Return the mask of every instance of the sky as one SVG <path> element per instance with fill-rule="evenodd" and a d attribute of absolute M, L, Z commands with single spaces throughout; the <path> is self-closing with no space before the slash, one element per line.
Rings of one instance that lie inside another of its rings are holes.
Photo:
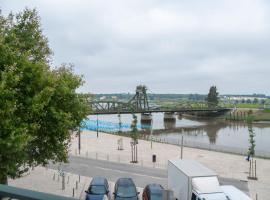
<path fill-rule="evenodd" d="M 85 84 L 78 90 L 82 92 L 101 93 L 111 93 L 134 92 L 137 85 L 143 84 L 147 86 L 150 93 L 197 93 L 206 94 L 212 85 L 216 85 L 220 94 L 248 94 L 259 93 L 270 95 L 270 0 L 264 0 L 158 0 L 24 0 L 0 0 L 0 7 L 4 16 L 11 12 L 15 13 L 21 11 L 26 7 L 31 8 L 36 8 L 41 18 L 42 28 L 54 53 L 52 65 L 58 66 L 62 63 L 73 63 L 75 73 L 84 75 Z"/>

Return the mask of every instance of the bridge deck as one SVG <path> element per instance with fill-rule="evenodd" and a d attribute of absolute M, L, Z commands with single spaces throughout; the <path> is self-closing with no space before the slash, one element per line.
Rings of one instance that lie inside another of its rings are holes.
<path fill-rule="evenodd" d="M 158 109 L 140 110 L 136 110 L 132 111 L 130 110 L 93 110 L 90 115 L 105 114 L 121 114 L 140 113 L 160 113 L 160 112 L 164 113 L 168 112 L 169 113 L 192 113 L 196 112 L 203 113 L 225 113 L 231 110 L 230 108 L 216 108 L 210 109 L 212 108 L 200 109 L 186 109 L 182 108 L 184 109 Z"/>

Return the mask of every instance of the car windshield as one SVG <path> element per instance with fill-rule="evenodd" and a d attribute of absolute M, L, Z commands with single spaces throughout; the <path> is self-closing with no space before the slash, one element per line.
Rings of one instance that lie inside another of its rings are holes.
<path fill-rule="evenodd" d="M 134 186 L 130 185 L 120 185 L 122 186 L 118 186 L 117 193 L 116 195 L 120 197 L 133 197 L 137 196 L 137 192 Z"/>
<path fill-rule="evenodd" d="M 90 193 L 93 194 L 105 194 L 106 192 L 106 190 L 104 186 L 102 185 L 92 185 L 90 188 Z"/>
<path fill-rule="evenodd" d="M 162 200 L 162 193 L 152 193 L 150 199 L 153 200 Z"/>
<path fill-rule="evenodd" d="M 203 199 L 201 200 L 229 200 L 228 196 L 227 198 L 226 195 L 223 193 L 214 193 L 212 194 L 204 194 L 199 196 Z"/>

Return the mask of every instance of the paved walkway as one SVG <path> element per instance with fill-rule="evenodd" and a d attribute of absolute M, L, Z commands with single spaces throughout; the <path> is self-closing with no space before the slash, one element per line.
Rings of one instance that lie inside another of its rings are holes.
<path fill-rule="evenodd" d="M 190 148 L 184 148 L 183 154 L 183 158 L 194 159 L 217 172 L 221 177 L 238 179 L 239 180 L 248 182 L 248 187 L 250 192 L 250 196 L 254 199 L 256 194 L 258 195 L 258 200 L 268 200 L 270 195 L 270 160 L 261 159 L 257 159 L 257 171 L 258 181 L 252 181 L 247 179 L 249 168 L 249 164 L 243 156 L 223 153 Z M 119 162 L 128 163 L 130 162 L 131 155 L 130 138 L 103 133 L 99 133 L 98 139 L 95 132 L 87 131 L 83 131 L 81 134 L 81 149 L 80 156 L 95 158 Z M 181 148 L 175 145 L 156 143 L 152 142 L 152 149 L 150 141 L 139 140 L 138 149 L 138 157 L 139 163 L 136 165 L 142 165 L 144 166 L 165 168 L 167 163 L 168 159 L 180 158 Z M 78 156 L 78 138 L 73 135 L 72 144 L 70 150 L 70 154 Z M 117 141 L 122 137 L 124 150 L 118 150 L 118 145 Z M 153 154 L 157 155 L 157 164 L 153 165 L 151 161 Z"/>
<path fill-rule="evenodd" d="M 28 189 L 36 191 L 42 192 L 64 196 L 69 197 L 73 197 L 77 199 L 84 200 L 86 195 L 85 191 L 88 187 L 93 177 L 89 177 L 90 174 L 84 176 L 72 173 L 68 173 L 66 170 L 65 183 L 65 190 L 62 189 L 62 177 L 58 176 L 58 172 L 57 167 L 54 166 L 55 169 L 48 168 L 42 167 L 37 167 L 29 173 L 22 177 L 14 180 L 9 178 L 8 183 L 11 187 L 12 186 Z M 109 181 L 109 185 L 111 193 L 110 194 L 111 196 L 114 189 L 115 182 Z M 143 188 L 137 186 L 137 190 L 142 194 Z M 64 164 L 61 168 L 65 169 Z M 103 176 L 100 173 L 99 176 Z M 76 183 L 78 187 L 76 189 Z M 74 195 L 72 194 L 74 189 Z"/>
<path fill-rule="evenodd" d="M 48 169 L 44 167 L 37 167 L 33 170 L 30 170 L 30 173 L 20 178 L 14 180 L 9 178 L 8 183 L 11 187 L 12 186 L 28 189 L 36 191 L 54 194 L 63 196 L 72 197 L 73 197 L 73 187 L 74 189 L 74 198 L 80 199 L 84 194 L 84 192 L 90 181 L 90 177 L 80 176 L 80 179 L 78 175 L 70 173 L 66 173 L 65 180 L 65 188 L 66 189 L 62 190 L 62 178 L 59 174 L 57 170 Z M 76 183 L 77 181 L 78 188 L 76 188 Z"/>

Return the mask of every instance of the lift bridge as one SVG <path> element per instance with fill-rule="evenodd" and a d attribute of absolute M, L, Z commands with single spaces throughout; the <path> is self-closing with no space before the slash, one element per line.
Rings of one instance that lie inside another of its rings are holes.
<path fill-rule="evenodd" d="M 120 114 L 139 113 L 147 115 L 153 113 L 162 112 L 168 115 L 175 113 L 181 114 L 185 113 L 196 114 L 217 115 L 221 115 L 231 110 L 231 109 L 218 106 L 213 106 L 209 105 L 206 101 L 204 102 L 195 102 L 197 103 L 184 102 L 180 105 L 174 108 L 165 108 L 154 106 L 149 105 L 149 102 L 147 94 L 147 89 L 145 85 L 140 85 L 136 87 L 136 93 L 129 101 L 125 102 L 117 100 L 90 100 L 90 104 L 92 109 L 91 115 L 106 114 Z"/>

